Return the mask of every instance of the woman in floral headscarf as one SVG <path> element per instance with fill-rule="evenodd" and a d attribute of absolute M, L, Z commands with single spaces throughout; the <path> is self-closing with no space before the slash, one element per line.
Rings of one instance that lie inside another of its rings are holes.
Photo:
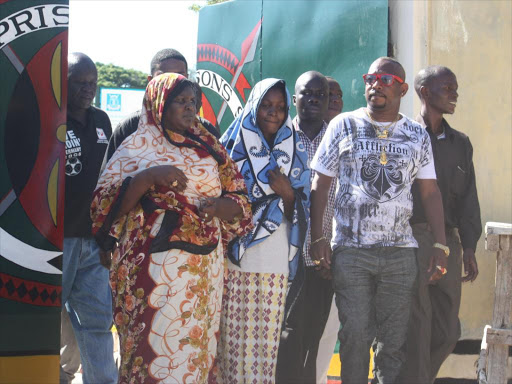
<path fill-rule="evenodd" d="M 202 383 L 206 381 L 215 356 L 222 293 L 224 249 L 238 236 L 244 235 L 251 227 L 251 211 L 244 182 L 237 168 L 218 141 L 201 126 L 195 117 L 195 94 L 191 82 L 180 75 L 168 73 L 155 78 L 147 85 L 141 117 L 137 131 L 126 139 L 111 158 L 99 180 L 92 203 L 93 233 L 104 251 L 113 250 L 111 281 L 114 297 L 114 319 L 121 341 L 121 363 L 119 383 Z"/>
<path fill-rule="evenodd" d="M 254 229 L 230 245 L 226 293 L 223 304 L 220 338 L 217 357 L 219 362 L 211 376 L 221 383 L 247 383 L 262 384 L 275 382 L 276 362 L 282 324 L 301 286 L 302 270 L 302 247 L 304 242 L 309 214 L 310 176 L 305 148 L 293 129 L 289 115 L 290 97 L 283 80 L 275 79 L 265 79 L 254 86 L 243 112 L 231 125 L 221 140 L 244 177 L 252 204 Z M 291 287 L 287 296 L 287 285 L 292 281 Z"/>

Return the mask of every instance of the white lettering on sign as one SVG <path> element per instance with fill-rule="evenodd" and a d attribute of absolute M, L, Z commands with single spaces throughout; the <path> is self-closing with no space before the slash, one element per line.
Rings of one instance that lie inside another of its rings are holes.
<path fill-rule="evenodd" d="M 69 22 L 69 6 L 60 4 L 46 4 L 27 8 L 16 12 L 0 20 L 0 48 L 10 43 L 19 37 L 29 33 L 44 29 L 63 27 L 67 27 Z"/>
<path fill-rule="evenodd" d="M 228 105 L 235 118 L 242 112 L 243 108 L 242 104 L 235 91 L 228 82 L 216 73 L 208 70 L 196 70 L 196 79 L 197 83 L 203 87 L 210 89 L 219 95 Z"/>

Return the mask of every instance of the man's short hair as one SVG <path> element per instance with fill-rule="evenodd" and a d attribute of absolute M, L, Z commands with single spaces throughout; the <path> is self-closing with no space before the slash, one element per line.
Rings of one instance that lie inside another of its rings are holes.
<path fill-rule="evenodd" d="M 422 86 L 428 86 L 431 80 L 442 73 L 449 73 L 455 75 L 450 69 L 444 66 L 434 65 L 420 70 L 416 76 L 414 80 L 414 87 L 416 92 L 421 100 L 421 95 L 420 90 Z"/>
<path fill-rule="evenodd" d="M 180 52 L 176 50 L 171 48 L 166 48 L 168 49 L 163 49 L 157 52 L 151 61 L 150 68 L 150 74 L 153 76 L 159 65 L 164 61 L 169 59 L 173 59 L 178 60 L 184 62 L 187 70 L 188 70 L 188 64 L 184 56 Z"/>

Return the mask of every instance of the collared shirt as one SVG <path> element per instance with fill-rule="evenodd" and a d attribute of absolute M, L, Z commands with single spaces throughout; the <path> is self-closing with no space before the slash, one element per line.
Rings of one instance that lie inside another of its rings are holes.
<path fill-rule="evenodd" d="M 429 136 L 420 124 L 404 116 L 390 126 L 391 134 L 384 138 L 377 136 L 377 129 L 366 113 L 364 107 L 354 111 L 340 114 L 331 121 L 319 147 L 311 163 L 311 168 L 329 177 L 338 177 L 334 209 L 334 227 L 332 245 L 333 249 L 339 246 L 360 248 L 401 247 L 418 247 L 409 222 L 412 215 L 413 201 L 410 191 L 415 179 L 436 179 L 434 164 Z"/>
<path fill-rule="evenodd" d="M 479 202 L 477 192 L 474 167 L 472 158 L 473 150 L 470 140 L 466 135 L 450 127 L 444 118 L 442 124 L 445 138 L 435 136 L 429 127 L 425 127 L 431 138 L 438 185 L 442 196 L 446 228 L 458 228 L 463 248 L 475 249 L 482 232 Z M 417 185 L 414 185 L 412 190 L 413 194 L 414 208 L 411 224 L 427 222 Z"/>
<path fill-rule="evenodd" d="M 293 121 L 293 127 L 296 131 L 304 146 L 308 155 L 308 163 L 311 162 L 316 152 L 327 129 L 327 125 L 324 121 L 322 128 L 313 140 L 310 140 L 306 134 L 301 130 L 297 123 L 297 117 L 295 117 Z M 333 179 L 329 192 L 327 204 L 323 219 L 323 237 L 324 235 L 329 242 L 332 236 L 332 220 L 334 212 L 333 208 L 336 188 L 336 181 Z M 308 225 L 308 232 L 304 246 L 304 255 L 306 266 L 314 266 L 310 254 L 310 247 L 311 239 L 310 228 Z M 312 181 L 316 172 L 311 169 L 311 181 Z"/>

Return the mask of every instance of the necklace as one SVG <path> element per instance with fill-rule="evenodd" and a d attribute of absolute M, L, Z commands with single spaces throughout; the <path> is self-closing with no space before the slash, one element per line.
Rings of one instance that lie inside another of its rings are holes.
<path fill-rule="evenodd" d="M 391 136 L 398 120 L 399 120 L 399 113 L 394 121 L 383 127 L 379 127 L 370 115 L 367 108 L 365 108 L 366 114 L 370 120 L 375 132 L 378 139 L 384 139 L 388 138 L 388 135 Z M 379 160 L 381 165 L 386 165 L 388 161 L 387 158 L 384 147 L 385 146 L 381 145 L 381 151 Z"/>

